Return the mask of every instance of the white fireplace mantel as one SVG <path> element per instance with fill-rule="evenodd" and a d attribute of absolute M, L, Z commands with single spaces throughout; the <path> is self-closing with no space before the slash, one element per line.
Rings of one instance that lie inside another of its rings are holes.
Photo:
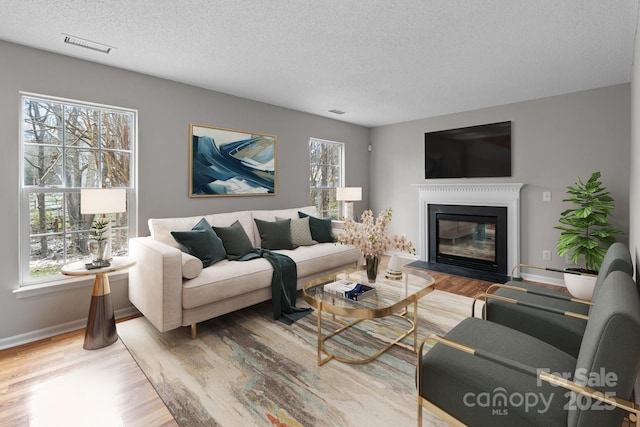
<path fill-rule="evenodd" d="M 520 183 L 467 183 L 463 184 L 447 183 L 436 183 L 432 184 L 413 184 L 419 191 L 419 242 L 418 247 L 420 259 L 424 261 L 429 261 L 428 244 L 428 212 L 429 204 L 441 204 L 479 206 L 498 206 L 507 208 L 507 267 L 509 273 L 520 261 L 520 191 L 524 184 Z"/>

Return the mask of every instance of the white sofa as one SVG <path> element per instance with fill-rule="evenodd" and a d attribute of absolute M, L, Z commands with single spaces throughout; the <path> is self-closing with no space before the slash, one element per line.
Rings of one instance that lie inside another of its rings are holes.
<path fill-rule="evenodd" d="M 230 261 L 225 259 L 203 269 L 201 260 L 181 251 L 171 232 L 191 230 L 203 217 L 214 227 L 226 227 L 238 220 L 255 247 L 260 247 L 261 238 L 253 218 L 272 222 L 277 217 L 298 219 L 298 211 L 317 217 L 316 208 L 311 206 L 297 209 L 240 211 L 236 212 L 177 218 L 149 219 L 150 236 L 132 238 L 129 247 L 130 254 L 138 263 L 129 271 L 129 299 L 144 316 L 160 331 L 164 332 L 184 326 L 191 326 L 191 334 L 195 339 L 197 323 L 271 299 L 272 267 L 266 259 L 261 258 L 249 261 Z M 357 266 L 361 256 L 359 250 L 353 246 L 330 243 L 320 243 L 310 246 L 301 246 L 293 250 L 275 250 L 289 256 L 296 262 L 298 279 L 297 286 L 300 290 L 305 282 L 328 274 Z M 334 228 L 334 235 L 340 230 Z"/>

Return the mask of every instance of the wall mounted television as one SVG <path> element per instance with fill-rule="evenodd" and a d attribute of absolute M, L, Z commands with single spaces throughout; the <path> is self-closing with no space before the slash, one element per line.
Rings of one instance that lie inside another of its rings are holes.
<path fill-rule="evenodd" d="M 425 179 L 444 178 L 511 177 L 511 121 L 501 122 L 461 128 L 425 133 Z"/>

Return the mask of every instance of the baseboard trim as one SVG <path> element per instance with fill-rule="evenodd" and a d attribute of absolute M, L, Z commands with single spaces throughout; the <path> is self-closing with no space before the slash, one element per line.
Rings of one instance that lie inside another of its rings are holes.
<path fill-rule="evenodd" d="M 65 333 L 85 328 L 88 320 L 85 318 L 57 325 L 9 337 L 0 339 L 0 350 L 4 350 L 10 348 L 48 338 Z M 139 311 L 133 306 L 117 310 L 114 312 L 116 319 L 123 318 L 139 314 Z"/>

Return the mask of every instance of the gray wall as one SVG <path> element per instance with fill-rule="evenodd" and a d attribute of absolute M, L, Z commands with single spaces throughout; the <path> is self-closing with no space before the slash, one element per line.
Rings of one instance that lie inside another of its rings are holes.
<path fill-rule="evenodd" d="M 237 210 L 299 207 L 309 205 L 308 170 L 308 139 L 314 137 L 345 142 L 349 167 L 346 171 L 346 185 L 363 187 L 363 200 L 356 209 L 368 205 L 368 159 L 369 129 L 362 127 L 214 92 L 54 54 L 0 41 L 0 140 L 3 145 L 3 208 L 0 212 L 0 218 L 5 230 L 1 245 L 0 269 L 3 273 L 0 282 L 0 348 L 5 338 L 24 339 L 75 327 L 86 319 L 90 297 L 90 283 L 81 288 L 17 300 L 12 291 L 18 287 L 18 236 L 19 140 L 20 91 L 36 93 L 135 109 L 139 110 L 138 181 L 138 234 L 148 235 L 147 219 L 151 217 L 186 216 Z M 277 196 L 188 199 L 188 144 L 189 122 L 277 135 Z M 116 310 L 130 307 L 127 296 L 126 280 L 112 281 L 112 292 Z"/>
<path fill-rule="evenodd" d="M 626 232 L 619 240 L 628 242 L 630 160 L 630 85 L 624 84 L 615 86 L 472 111 L 374 128 L 370 133 L 373 149 L 370 166 L 371 174 L 371 206 L 376 212 L 390 205 L 395 215 L 390 227 L 397 233 L 405 233 L 416 244 L 418 240 L 418 191 L 410 185 L 427 182 L 424 178 L 424 132 L 510 120 L 512 124 L 512 178 L 503 179 L 429 180 L 435 182 L 521 182 L 526 184 L 521 193 L 521 262 L 563 268 L 567 265 L 555 252 L 555 245 L 560 232 L 554 229 L 561 211 L 569 207 L 563 202 L 566 186 L 572 184 L 577 176 L 586 179 L 595 171 L 601 171 L 603 182 L 615 198 L 616 204 L 612 223 Z M 542 261 L 543 249 L 552 250 L 552 262 Z M 542 191 L 551 191 L 552 202 L 542 202 Z M 559 279 L 552 273 L 542 273 L 543 279 L 553 282 Z"/>

